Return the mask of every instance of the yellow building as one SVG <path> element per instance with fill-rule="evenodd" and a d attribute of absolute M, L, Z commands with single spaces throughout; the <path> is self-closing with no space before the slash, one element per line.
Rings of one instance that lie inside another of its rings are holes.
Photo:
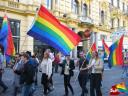
<path fill-rule="evenodd" d="M 11 26 L 14 37 L 15 44 L 17 51 L 24 51 L 28 50 L 33 52 L 33 50 L 37 50 L 40 51 L 38 49 L 42 48 L 42 44 L 41 43 L 26 35 L 27 30 L 29 29 L 32 23 L 36 13 L 37 9 L 38 8 L 40 4 L 42 4 L 58 18 L 62 23 L 66 25 L 77 33 L 82 34 L 83 40 L 73 51 L 71 54 L 75 59 L 77 55 L 77 50 L 83 50 L 87 51 L 89 47 L 94 41 L 97 43 L 97 47 L 99 50 L 102 49 L 102 45 L 101 40 L 103 37 L 109 46 L 110 46 L 113 40 L 114 42 L 115 38 L 115 37 L 119 37 L 120 33 L 123 32 L 127 31 L 128 33 L 128 20 L 127 22 L 128 14 L 128 0 L 0 0 L 0 17 L 2 17 L 4 16 L 4 13 L 6 13 L 11 22 Z M 90 30 L 92 32 L 89 40 L 86 40 L 83 35 L 84 33 L 85 35 L 86 30 Z M 127 41 L 127 38 L 125 38 L 124 42 L 125 49 L 128 49 L 128 45 L 125 41 Z M 1 18 L 0 18 L 0 25 L 2 20 Z"/>

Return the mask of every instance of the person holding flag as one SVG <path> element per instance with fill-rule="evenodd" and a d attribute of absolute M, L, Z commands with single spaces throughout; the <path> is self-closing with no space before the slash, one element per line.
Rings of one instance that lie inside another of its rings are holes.
<path fill-rule="evenodd" d="M 78 77 L 79 84 L 82 90 L 81 96 L 85 96 L 89 93 L 88 92 L 88 88 L 87 90 L 86 86 L 88 79 L 88 70 L 84 70 L 84 68 L 86 68 L 88 64 L 89 63 L 87 59 L 85 59 L 85 56 L 83 52 L 81 52 L 80 55 L 79 63 L 78 61 L 80 71 Z M 86 95 L 85 95 L 85 94 L 86 94 Z"/>
<path fill-rule="evenodd" d="M 96 96 L 102 96 L 101 87 L 102 74 L 103 64 L 102 60 L 99 58 L 98 53 L 97 51 L 93 51 L 91 57 L 89 64 L 86 68 L 81 69 L 83 70 L 87 70 L 91 69 L 90 82 L 90 96 L 95 96 L 95 90 L 96 92 Z"/>
<path fill-rule="evenodd" d="M 102 60 L 99 58 L 98 53 L 99 52 L 93 52 L 92 55 L 92 60 L 91 60 L 89 65 L 88 68 L 89 70 L 91 67 L 92 71 L 91 69 L 90 83 L 90 96 L 95 96 L 95 90 L 96 92 L 96 96 L 102 96 L 101 90 L 100 86 L 101 87 L 102 74 L 103 64 Z"/>

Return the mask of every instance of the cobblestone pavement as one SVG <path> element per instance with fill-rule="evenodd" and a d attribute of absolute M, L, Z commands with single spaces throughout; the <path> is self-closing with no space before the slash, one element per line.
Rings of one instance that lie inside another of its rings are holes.
<path fill-rule="evenodd" d="M 121 68 L 113 68 L 110 70 L 109 70 L 106 68 L 104 72 L 103 80 L 102 85 L 103 83 L 102 87 L 102 90 L 103 96 L 109 96 L 108 93 L 109 95 L 109 91 L 112 85 L 119 83 L 123 81 L 127 82 L 128 80 L 127 78 L 123 79 L 121 79 L 121 75 L 122 71 Z M 47 96 L 63 96 L 64 94 L 63 78 L 63 76 L 62 76 L 58 73 L 54 73 L 53 80 L 54 80 L 54 84 L 55 88 L 54 91 L 53 91 Z M 8 86 L 9 87 L 6 93 L 2 94 L 0 94 L 0 96 L 13 96 L 13 73 L 11 69 L 10 68 L 6 68 L 4 73 L 3 78 L 4 81 Z M 76 82 L 75 80 L 77 73 L 78 75 L 78 71 L 76 68 L 75 72 L 75 76 L 74 76 L 71 81 L 75 92 L 75 96 L 80 96 L 81 91 L 80 87 L 77 80 Z M 34 94 L 34 96 L 43 96 L 43 89 L 41 83 L 40 85 L 41 74 L 39 71 L 38 76 L 38 86 L 35 88 L 37 89 Z M 88 81 L 87 87 L 89 90 L 89 83 Z M 0 89 L 0 93 L 2 91 L 1 87 Z M 126 95 L 121 95 L 124 96 L 128 96 L 128 95 L 124 94 Z"/>

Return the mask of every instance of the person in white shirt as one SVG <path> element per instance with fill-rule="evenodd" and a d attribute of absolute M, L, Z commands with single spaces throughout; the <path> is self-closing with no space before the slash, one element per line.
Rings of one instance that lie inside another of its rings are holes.
<path fill-rule="evenodd" d="M 102 74 L 103 70 L 102 72 L 103 68 L 103 64 L 102 60 L 98 57 L 98 52 L 93 52 L 92 55 L 92 59 L 91 59 L 88 67 L 86 68 L 89 69 L 91 68 L 90 85 L 90 96 L 95 96 L 95 90 L 96 92 L 96 96 L 102 96 L 101 87 Z"/>
<path fill-rule="evenodd" d="M 41 68 L 42 74 L 41 83 L 43 84 L 44 88 L 44 95 L 47 95 L 48 92 L 47 92 L 49 89 L 49 80 L 51 76 L 52 72 L 52 61 L 49 57 L 49 56 L 48 52 L 44 52 L 44 54 L 43 59 L 41 63 Z"/>
<path fill-rule="evenodd" d="M 49 82 L 51 86 L 52 91 L 54 89 L 53 78 L 52 80 L 53 75 L 54 65 L 53 61 L 55 60 L 54 53 L 52 53 L 50 49 L 46 49 L 45 53 L 46 51 L 49 55 L 50 60 L 51 58 L 52 64 L 52 72 Z"/>

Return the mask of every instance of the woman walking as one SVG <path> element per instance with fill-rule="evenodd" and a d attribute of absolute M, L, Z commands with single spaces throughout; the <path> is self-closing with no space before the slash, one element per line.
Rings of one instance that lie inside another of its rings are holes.
<path fill-rule="evenodd" d="M 42 74 L 41 83 L 43 84 L 44 90 L 44 95 L 47 96 L 49 88 L 49 82 L 52 72 L 52 61 L 49 57 L 49 53 L 45 52 L 44 53 L 43 59 L 41 63 L 41 68 Z"/>
<path fill-rule="evenodd" d="M 64 76 L 64 83 L 65 91 L 65 95 L 63 96 L 69 96 L 68 92 L 69 94 L 68 89 L 68 87 L 71 91 L 73 96 L 74 94 L 74 92 L 72 87 L 70 83 L 71 76 L 73 76 L 74 75 L 73 70 L 75 69 L 74 62 L 74 61 L 70 59 L 70 56 L 66 56 L 66 60 L 64 60 L 62 66 L 62 70 L 61 74 L 65 75 Z"/>
<path fill-rule="evenodd" d="M 103 64 L 102 60 L 99 58 L 98 53 L 99 52 L 93 52 L 92 55 L 92 60 L 91 60 L 89 65 L 87 69 L 90 69 L 91 68 L 90 85 L 90 96 L 97 96 L 102 96 L 101 87 L 102 76 Z M 95 91 L 96 91 L 96 95 L 95 95 Z"/>

